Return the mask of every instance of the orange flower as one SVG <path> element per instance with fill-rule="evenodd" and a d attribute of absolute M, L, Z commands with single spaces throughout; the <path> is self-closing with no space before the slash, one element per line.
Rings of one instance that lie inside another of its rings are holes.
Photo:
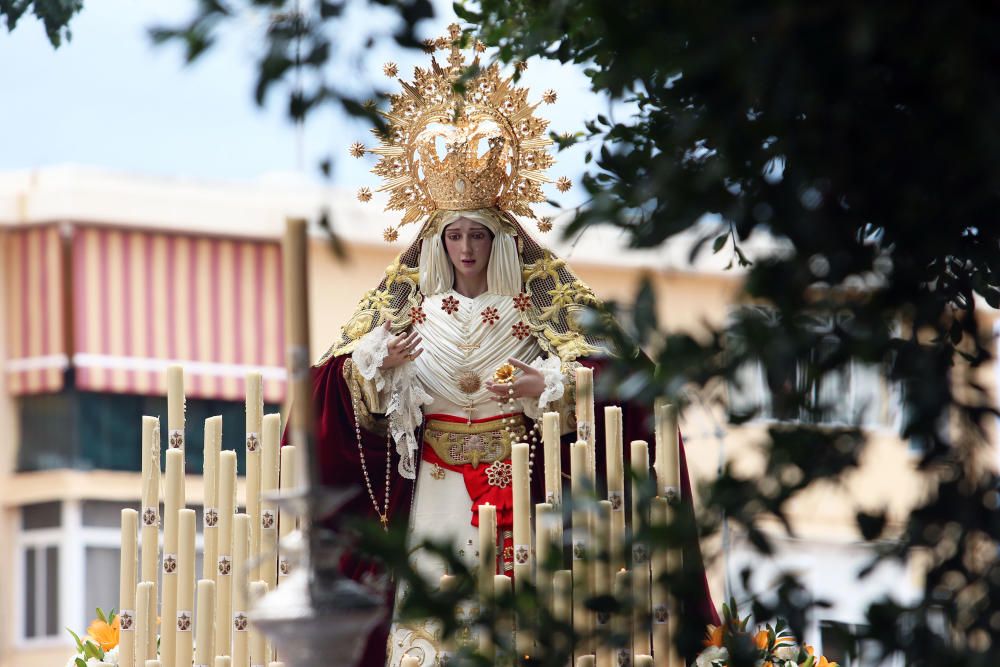
<path fill-rule="evenodd" d="M 762 649 L 767 649 L 769 642 L 769 635 L 767 630 L 759 630 L 754 637 L 754 642 L 757 648 Z"/>
<path fill-rule="evenodd" d="M 703 641 L 703 645 L 706 647 L 712 646 L 721 647 L 723 642 L 723 630 L 722 626 L 709 625 L 706 633 L 706 637 Z"/>
<path fill-rule="evenodd" d="M 120 629 L 119 624 L 119 618 L 117 614 L 110 625 L 104 621 L 96 618 L 90 625 L 87 630 L 87 635 L 93 640 L 100 645 L 103 650 L 108 651 L 112 649 L 118 645 Z"/>

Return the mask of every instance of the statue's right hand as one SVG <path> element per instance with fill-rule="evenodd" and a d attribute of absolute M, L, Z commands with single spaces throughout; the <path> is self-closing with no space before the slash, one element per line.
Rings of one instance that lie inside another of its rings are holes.
<path fill-rule="evenodd" d="M 380 370 L 389 370 L 415 359 L 422 353 L 423 349 L 419 347 L 422 338 L 414 331 L 409 333 L 403 332 L 391 338 L 388 344 L 388 353 L 380 366 Z M 391 325 L 390 321 L 387 319 L 383 327 L 387 332 Z"/>

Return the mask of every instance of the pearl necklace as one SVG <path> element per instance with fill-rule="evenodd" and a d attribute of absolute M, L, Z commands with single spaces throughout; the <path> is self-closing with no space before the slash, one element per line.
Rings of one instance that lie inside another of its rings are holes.
<path fill-rule="evenodd" d="M 357 398 L 352 394 L 352 404 L 354 411 L 354 419 L 356 439 L 362 471 L 368 494 L 372 502 L 375 511 L 378 515 L 384 531 L 388 531 L 391 470 L 391 431 L 387 433 L 386 442 L 386 459 L 384 505 L 381 511 L 374 494 L 366 463 L 366 459 L 362 442 L 361 430 L 358 418 L 358 407 Z"/>

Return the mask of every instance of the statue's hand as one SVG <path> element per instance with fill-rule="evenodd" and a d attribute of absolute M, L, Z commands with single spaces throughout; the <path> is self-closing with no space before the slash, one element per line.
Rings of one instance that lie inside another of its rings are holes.
<path fill-rule="evenodd" d="M 415 359 L 422 353 L 423 349 L 419 347 L 422 338 L 414 331 L 409 333 L 402 332 L 390 340 L 388 344 L 388 353 L 379 370 L 389 370 Z M 392 323 L 387 319 L 383 327 L 388 331 Z"/>
<path fill-rule="evenodd" d="M 507 361 L 520 370 L 521 374 L 510 383 L 497 383 L 491 380 L 486 382 L 486 388 L 499 399 L 518 398 L 539 398 L 545 389 L 544 375 L 538 370 L 518 359 L 511 357 Z"/>

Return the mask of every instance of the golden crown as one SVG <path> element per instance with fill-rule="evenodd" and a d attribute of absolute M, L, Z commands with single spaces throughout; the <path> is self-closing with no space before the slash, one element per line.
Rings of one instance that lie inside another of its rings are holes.
<path fill-rule="evenodd" d="M 390 193 L 386 210 L 404 210 L 400 226 L 419 220 L 437 210 L 467 210 L 496 207 L 513 214 L 536 218 L 529 205 L 546 200 L 540 186 L 551 181 L 543 172 L 555 162 L 547 149 L 553 142 L 545 133 L 549 122 L 533 115 L 539 103 L 528 104 L 528 90 L 515 85 L 513 76 L 502 78 L 497 63 L 481 68 L 478 54 L 468 67 L 461 49 L 462 31 L 457 24 L 450 25 L 448 36 L 425 42 L 426 51 L 449 50 L 446 67 L 442 67 L 432 55 L 430 69 L 415 68 L 412 82 L 399 80 L 404 92 L 390 96 L 390 110 L 378 112 L 387 121 L 384 131 L 374 130 L 381 144 L 370 149 L 359 143 L 351 145 L 351 154 L 359 158 L 367 152 L 381 157 L 372 171 L 385 181 L 376 191 Z M 387 229 L 384 236 L 390 242 L 398 239 L 398 226 Z M 554 90 L 545 91 L 541 100 L 551 105 L 557 99 Z M 391 62 L 383 67 L 386 76 L 395 77 L 399 69 Z M 372 199 L 370 188 L 362 188 L 357 195 L 363 203 Z M 555 182 L 562 193 L 570 188 L 570 180 L 564 177 Z M 552 228 L 549 219 L 537 222 L 542 232 Z M 478 40 L 472 45 L 477 54 L 486 49 Z"/>

